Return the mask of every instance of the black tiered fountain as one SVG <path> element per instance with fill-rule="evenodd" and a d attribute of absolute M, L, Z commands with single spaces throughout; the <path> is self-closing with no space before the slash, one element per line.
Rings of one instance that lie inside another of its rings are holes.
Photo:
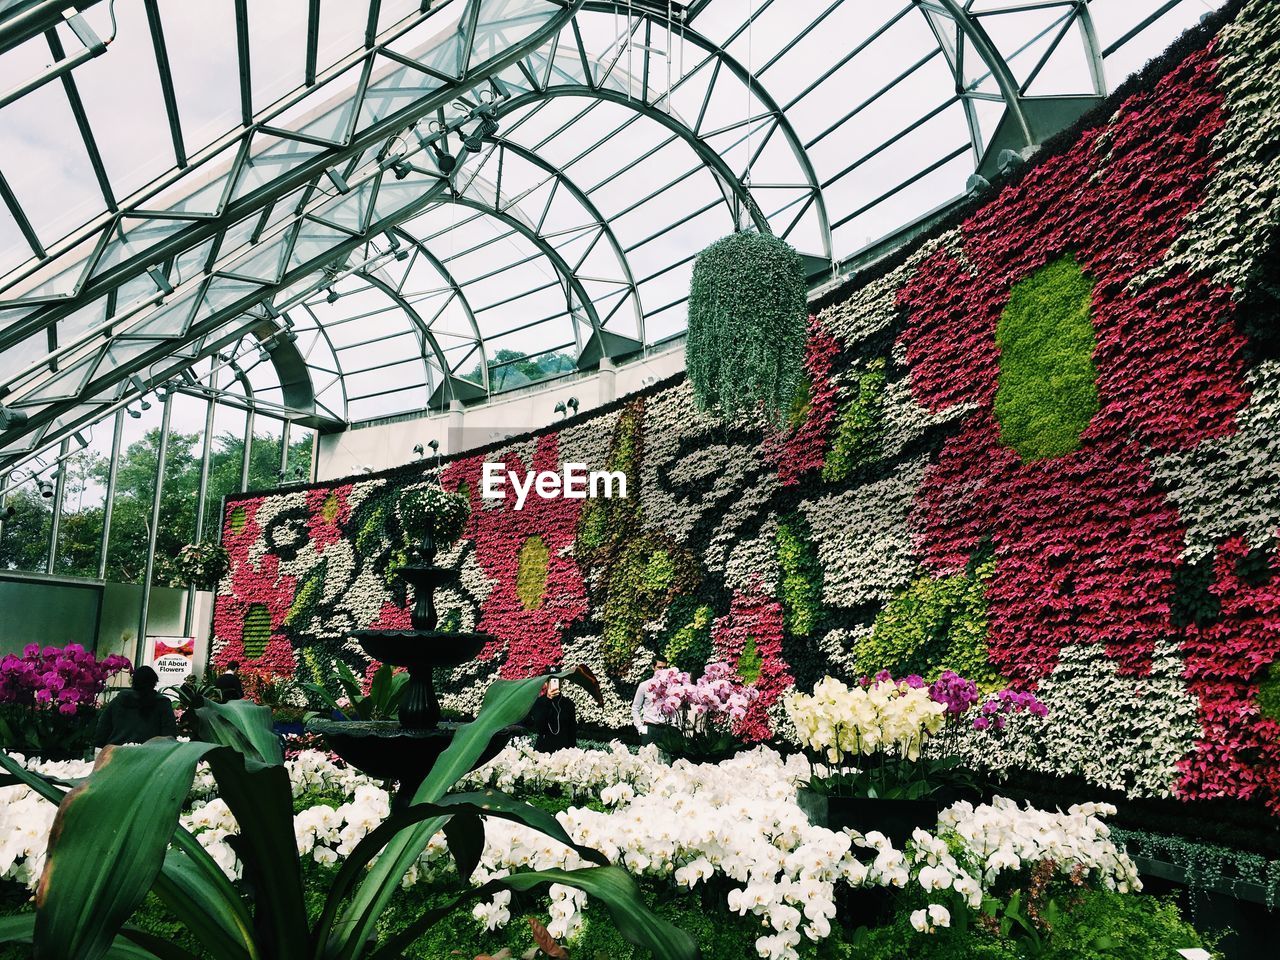
<path fill-rule="evenodd" d="M 331 749 L 352 766 L 374 778 L 399 782 L 393 805 L 404 807 L 462 724 L 441 720 L 441 712 L 433 681 L 433 668 L 459 665 L 474 659 L 493 637 L 485 634 L 439 631 L 434 593 L 438 586 L 457 575 L 457 571 L 435 565 L 437 520 L 422 515 L 423 506 L 416 506 L 422 522 L 412 524 L 422 530 L 422 542 L 411 552 L 410 561 L 396 573 L 412 587 L 414 600 L 410 629 L 392 630 L 362 629 L 352 634 L 369 656 L 383 663 L 406 668 L 409 675 L 396 720 L 349 720 L 315 719 L 308 722 L 305 729 L 324 736 Z M 496 734 L 476 765 L 493 758 L 521 728 L 509 727 Z"/>

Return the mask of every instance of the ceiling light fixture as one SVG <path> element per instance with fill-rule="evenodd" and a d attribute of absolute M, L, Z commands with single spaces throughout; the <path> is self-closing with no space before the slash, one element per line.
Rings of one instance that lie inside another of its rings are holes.
<path fill-rule="evenodd" d="M 341 294 L 335 290 L 331 285 L 328 289 L 327 295 L 325 299 L 328 304 L 334 304 L 340 299 Z"/>

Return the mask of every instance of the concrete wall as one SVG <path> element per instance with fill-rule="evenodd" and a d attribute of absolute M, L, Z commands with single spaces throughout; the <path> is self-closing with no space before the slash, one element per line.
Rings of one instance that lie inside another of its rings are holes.
<path fill-rule="evenodd" d="M 399 465 L 414 460 L 413 446 L 437 439 L 441 455 L 467 450 L 551 424 L 561 416 L 553 411 L 556 404 L 576 396 L 581 413 L 684 370 L 683 342 L 612 368 L 606 364 L 602 370 L 502 394 L 500 399 L 450 412 L 351 429 L 338 434 L 320 436 L 317 451 L 317 480 L 328 480 Z"/>

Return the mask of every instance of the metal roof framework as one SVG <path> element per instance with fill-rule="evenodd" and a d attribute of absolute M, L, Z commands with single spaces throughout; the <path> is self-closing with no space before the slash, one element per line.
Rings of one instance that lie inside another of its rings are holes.
<path fill-rule="evenodd" d="M 1107 59 L 1192 1 L 920 0 L 872 9 L 848 0 L 443 0 L 308 0 L 289 15 L 237 0 L 222 21 L 205 23 L 175 0 L 25 0 L 0 11 L 0 87 L 0 145 L 47 139 L 61 177 L 52 191 L 30 148 L 0 151 L 0 470 L 12 470 L 165 382 L 189 389 L 182 373 L 231 362 L 271 372 L 251 401 L 295 422 L 322 429 L 484 398 L 511 384 L 503 357 L 549 358 L 548 376 L 604 356 L 624 356 L 680 334 L 691 260 L 705 243 L 734 229 L 770 230 L 802 252 L 815 284 L 865 260 L 964 196 L 967 179 L 1044 140 L 1105 95 Z M 210 49 L 217 92 L 192 81 L 193 40 Z"/>

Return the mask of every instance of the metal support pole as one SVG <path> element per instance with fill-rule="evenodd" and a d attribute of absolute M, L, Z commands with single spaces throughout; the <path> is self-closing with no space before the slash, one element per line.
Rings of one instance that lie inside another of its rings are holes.
<path fill-rule="evenodd" d="M 61 515 L 65 497 L 70 439 L 66 438 L 61 443 L 58 456 L 48 552 L 46 562 L 46 573 L 53 574 L 55 570 Z"/>
<path fill-rule="evenodd" d="M 287 481 L 287 473 L 292 421 L 284 419 L 281 434 L 281 438 L 279 462 L 279 472 L 280 482 L 283 483 Z"/>
<path fill-rule="evenodd" d="M 218 370 L 215 364 L 209 375 L 210 394 L 207 400 L 207 405 L 204 429 L 202 454 L 197 494 L 197 503 L 194 542 L 198 544 L 203 540 L 206 497 L 207 497 L 216 405 L 214 399 L 217 390 Z M 197 588 L 193 585 L 188 585 L 184 622 L 184 633 L 194 636 L 192 625 Z"/>
<path fill-rule="evenodd" d="M 161 509 L 169 436 L 173 394 L 168 394 L 164 401 L 153 499 L 141 605 L 139 616 L 134 662 L 135 666 L 142 662 L 144 654 L 156 548 Z"/>
<path fill-rule="evenodd" d="M 247 490 L 250 476 L 251 452 L 254 430 L 254 412 L 251 407 L 246 414 L 242 464 L 239 488 L 239 493 Z"/>
<path fill-rule="evenodd" d="M 122 408 L 115 413 L 112 449 L 110 458 L 108 478 L 104 501 L 103 522 L 98 569 L 98 578 L 105 580 L 108 560 L 108 552 L 113 511 L 113 506 L 120 458 L 123 426 L 125 413 Z"/>

